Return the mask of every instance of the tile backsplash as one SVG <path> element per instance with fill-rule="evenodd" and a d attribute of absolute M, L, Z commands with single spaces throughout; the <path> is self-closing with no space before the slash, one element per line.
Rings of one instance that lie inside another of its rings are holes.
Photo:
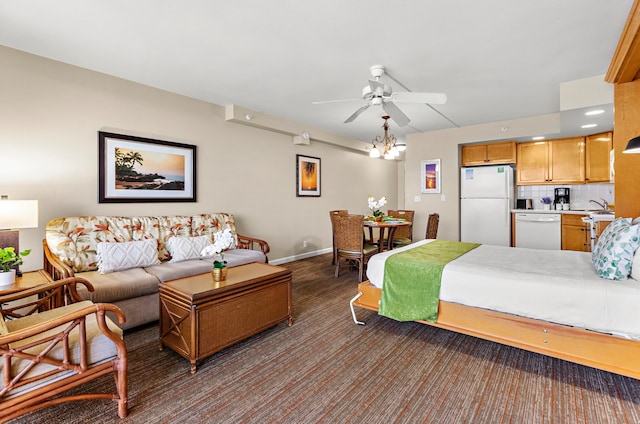
<path fill-rule="evenodd" d="M 543 207 L 540 199 L 543 197 L 550 197 L 553 202 L 554 196 L 554 189 L 558 187 L 566 187 L 570 188 L 570 208 L 579 210 L 586 209 L 598 209 L 599 206 L 588 201 L 593 199 L 601 203 L 603 198 L 610 204 L 614 204 L 614 185 L 609 183 L 603 183 L 600 184 L 564 185 L 550 186 L 552 185 L 530 186 L 517 186 L 517 199 L 533 199 L 533 209 L 542 209 Z"/>

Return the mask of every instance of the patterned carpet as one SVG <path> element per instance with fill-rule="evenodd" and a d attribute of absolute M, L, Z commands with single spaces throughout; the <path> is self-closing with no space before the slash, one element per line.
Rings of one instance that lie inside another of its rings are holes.
<path fill-rule="evenodd" d="M 189 363 L 169 349 L 158 351 L 157 324 L 127 332 L 125 336 L 129 351 L 130 412 L 128 419 L 118 420 L 115 402 L 85 401 L 63 404 L 30 414 L 14 421 L 21 423 L 314 423 L 619 423 L 640 423 L 640 381 L 585 367 L 416 323 L 399 323 L 364 310 L 358 310 L 359 319 L 367 321 L 367 326 L 356 326 L 351 319 L 347 301 L 356 294 L 357 271 L 342 267 L 340 278 L 334 278 L 329 254 L 284 265 L 293 270 L 294 326 L 281 324 L 201 361 L 195 375 L 189 374 Z M 113 385 L 112 378 L 105 378 L 90 385 Z"/>

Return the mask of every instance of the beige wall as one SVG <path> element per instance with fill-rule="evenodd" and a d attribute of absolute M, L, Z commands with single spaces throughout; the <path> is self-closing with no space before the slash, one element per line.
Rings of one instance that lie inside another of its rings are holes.
<path fill-rule="evenodd" d="M 2 149 L 2 172 L 0 191 L 11 199 L 38 199 L 40 213 L 39 228 L 21 230 L 21 249 L 32 248 L 34 252 L 26 259 L 24 270 L 40 269 L 42 262 L 41 244 L 46 223 L 54 217 L 81 215 L 167 215 L 225 211 L 235 214 L 239 233 L 266 239 L 273 248 L 269 258 L 274 262 L 303 256 L 332 246 L 328 213 L 329 209 L 348 209 L 354 213 L 367 213 L 367 195 L 388 196 L 390 209 L 398 206 L 398 170 L 395 162 L 369 159 L 366 155 L 325 143 L 314 142 L 309 146 L 293 146 L 291 136 L 225 121 L 225 107 L 196 100 L 35 56 L 0 46 L 0 145 Z M 101 130 L 197 145 L 198 203 L 98 204 L 98 180 L 97 133 Z M 318 198 L 296 198 L 295 193 L 295 160 L 297 153 L 321 158 L 322 174 L 322 196 Z M 306 239 L 308 248 L 301 247 Z"/>

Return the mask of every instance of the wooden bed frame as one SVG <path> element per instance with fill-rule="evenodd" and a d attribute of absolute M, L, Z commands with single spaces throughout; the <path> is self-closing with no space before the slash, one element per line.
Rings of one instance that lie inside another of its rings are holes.
<path fill-rule="evenodd" d="M 640 379 L 640 341 L 631 340 L 591 331 L 479 308 L 466 306 L 455 303 L 439 301 L 438 322 L 417 321 L 433 326 L 561 359 L 633 378 Z M 353 305 L 378 312 L 382 290 L 374 286 L 367 280 L 358 285 L 358 293 L 351 301 L 351 310 L 354 321 L 361 326 L 365 323 L 357 320 Z"/>

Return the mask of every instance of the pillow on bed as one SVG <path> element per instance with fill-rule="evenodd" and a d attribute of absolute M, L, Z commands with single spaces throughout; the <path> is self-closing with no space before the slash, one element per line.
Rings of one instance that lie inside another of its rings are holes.
<path fill-rule="evenodd" d="M 598 260 L 601 256 L 602 251 L 604 246 L 609 243 L 611 238 L 614 237 L 621 228 L 625 228 L 630 225 L 632 219 L 628 218 L 617 218 L 612 221 L 605 229 L 599 237 L 594 247 L 592 254 L 592 261 L 594 266 Z"/>
<path fill-rule="evenodd" d="M 631 273 L 633 257 L 640 244 L 640 234 L 638 225 L 630 225 L 630 219 L 619 218 L 612 222 L 603 233 L 602 238 L 598 240 L 598 248 L 594 250 L 594 267 L 597 275 L 602 278 L 613 280 L 624 280 L 628 278 Z M 610 231 L 606 231 L 612 226 L 614 228 Z"/>
<path fill-rule="evenodd" d="M 195 237 L 173 237 L 169 238 L 166 244 L 168 250 L 171 256 L 170 262 L 178 262 L 193 259 L 200 259 L 202 250 L 207 246 L 211 244 L 211 238 L 208 236 L 197 236 Z"/>
<path fill-rule="evenodd" d="M 632 262 L 631 268 L 631 272 L 630 277 L 636 280 L 640 281 L 640 248 L 639 248 L 634 255 Z"/>
<path fill-rule="evenodd" d="M 104 274 L 134 268 L 151 266 L 159 263 L 158 254 L 158 243 L 156 239 L 144 239 L 146 240 L 127 242 L 101 242 L 97 244 L 98 273 Z"/>

